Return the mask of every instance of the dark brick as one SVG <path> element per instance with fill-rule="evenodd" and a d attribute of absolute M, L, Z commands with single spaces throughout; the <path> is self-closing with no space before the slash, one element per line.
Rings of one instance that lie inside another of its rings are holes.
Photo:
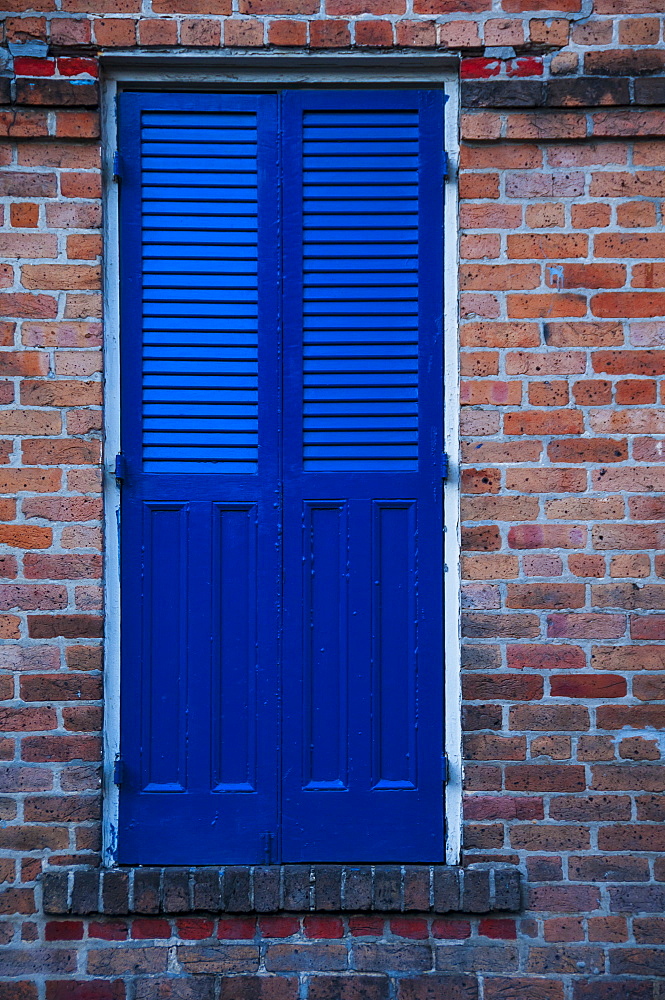
<path fill-rule="evenodd" d="M 649 882 L 649 860 L 645 857 L 608 855 L 602 855 L 595 857 L 570 857 L 568 867 L 569 879 L 576 881 L 603 882 Z"/>
<path fill-rule="evenodd" d="M 499 731 L 503 725 L 501 706 L 489 704 L 481 705 L 467 705 L 462 706 L 462 729 L 464 733 L 475 731 L 488 730 Z"/>
<path fill-rule="evenodd" d="M 618 948 L 610 951 L 610 972 L 614 974 L 631 974 L 639 976 L 651 976 L 655 978 L 665 978 L 665 950 L 652 948 Z"/>
<path fill-rule="evenodd" d="M 65 914 L 69 912 L 68 888 L 68 872 L 48 872 L 44 874 L 42 878 L 43 900 L 43 908 L 45 913 L 50 914 Z"/>
<path fill-rule="evenodd" d="M 16 84 L 16 103 L 46 106 L 88 106 L 95 107 L 98 102 L 98 89 L 97 84 L 88 82 L 80 83 L 67 80 L 17 79 Z"/>
<path fill-rule="evenodd" d="M 134 912 L 142 914 L 154 914 L 159 912 L 160 906 L 160 882 L 161 874 L 159 870 L 151 869 L 142 870 L 138 868 L 134 873 L 134 879 L 133 908 Z"/>
<path fill-rule="evenodd" d="M 258 913 L 268 913 L 277 911 L 280 907 L 280 893 L 281 871 L 279 867 L 275 866 L 264 867 L 256 866 L 253 872 L 254 908 Z"/>
<path fill-rule="evenodd" d="M 334 971 L 345 971 L 347 966 L 347 946 L 341 943 L 326 942 L 308 943 L 278 944 L 268 946 L 265 958 L 265 967 L 270 971 L 283 971 L 288 972 L 311 971 L 319 972 Z"/>
<path fill-rule="evenodd" d="M 219 909 L 221 904 L 221 892 L 219 872 L 219 868 L 204 868 L 195 871 L 193 877 L 193 910 L 200 910 L 215 911 Z"/>
<path fill-rule="evenodd" d="M 377 866 L 374 875 L 374 888 L 373 909 L 377 911 L 397 911 L 401 909 L 401 869 L 397 866 Z"/>
<path fill-rule="evenodd" d="M 412 866 L 406 865 L 404 876 L 404 910 L 412 910 L 425 911 L 430 909 L 430 868 L 425 866 Z"/>
<path fill-rule="evenodd" d="M 188 871 L 180 869 L 167 869 L 164 872 L 162 896 L 162 911 L 166 913 L 181 913 L 190 911 L 189 875 Z"/>
<path fill-rule="evenodd" d="M 70 978 L 66 980 L 51 981 L 46 984 L 46 1000 L 126 1000 L 125 983 L 119 980 L 109 981 L 100 979 L 81 981 L 75 981 Z M 137 1000 L 143 1000 L 142 996 L 137 993 Z M 168 994 L 176 1000 L 175 994 Z M 156 993 L 152 995 L 156 998 L 160 995 Z M 20 1000 L 20 997 L 13 999 Z"/>
<path fill-rule="evenodd" d="M 176 948 L 177 958 L 183 969 L 188 975 L 209 974 L 237 974 L 245 972 L 257 972 L 259 963 L 259 954 L 257 946 L 244 944 L 222 944 L 218 943 L 214 945 L 180 946 Z"/>
<path fill-rule="evenodd" d="M 405 972 L 424 972 L 432 969 L 433 965 L 432 949 L 430 944 L 401 941 L 397 943 L 357 943 L 354 947 L 354 958 L 355 968 L 367 972 L 384 972 L 388 973 Z"/>
<path fill-rule="evenodd" d="M 221 991 L 219 995 L 219 1000 L 297 1000 L 298 995 L 298 980 L 294 977 L 272 976 L 223 976 L 221 980 Z"/>
<path fill-rule="evenodd" d="M 170 977 L 159 978 L 149 977 L 137 979 L 133 996 L 133 1000 L 214 1000 L 215 976 L 200 975 L 186 979 Z"/>
<path fill-rule="evenodd" d="M 460 911 L 471 913 L 486 912 L 490 909 L 490 871 L 467 868 L 462 874 L 462 885 Z"/>
<path fill-rule="evenodd" d="M 353 974 L 337 976 L 313 976 L 309 981 L 307 996 L 309 1000 L 387 1000 L 389 993 L 389 979 L 383 975 L 370 976 Z"/>
<path fill-rule="evenodd" d="M 662 913 L 665 909 L 665 887 L 658 885 L 641 885 L 635 886 L 625 885 L 618 888 L 610 888 L 609 891 L 611 912 L 618 913 Z"/>
<path fill-rule="evenodd" d="M 315 865 L 314 870 L 314 887 L 315 909 L 332 911 L 341 909 L 341 894 L 342 866 L 330 865 Z"/>
<path fill-rule="evenodd" d="M 605 978 L 596 977 L 592 979 L 574 982 L 573 987 L 573 1000 L 651 1000 L 654 995 L 653 986 L 653 980 L 638 980 L 630 979 L 612 980 Z"/>
<path fill-rule="evenodd" d="M 34 975 L 37 969 L 41 975 L 47 974 L 64 975 L 74 973 L 77 966 L 75 950 L 56 948 L 51 950 L 37 946 L 33 948 L 5 948 L 2 955 L 2 974 L 6 977 L 19 977 L 27 975 Z"/>
<path fill-rule="evenodd" d="M 546 84 L 546 92 L 545 103 L 552 107 L 593 107 L 609 105 L 628 105 L 630 101 L 629 83 L 627 79 L 605 79 L 582 77 L 583 78 L 552 80 Z"/>
<path fill-rule="evenodd" d="M 372 874 L 369 866 L 353 867 L 345 868 L 345 879 L 343 893 L 343 909 L 349 911 L 365 911 L 371 909 L 372 903 Z"/>
<path fill-rule="evenodd" d="M 80 870 L 74 872 L 71 902 L 71 913 L 85 915 L 99 912 L 99 888 L 101 873 L 95 870 Z"/>
<path fill-rule="evenodd" d="M 114 870 L 104 872 L 102 887 L 102 904 L 103 912 L 107 914 L 127 914 L 129 910 L 129 877 L 127 872 Z"/>
<path fill-rule="evenodd" d="M 485 1000 L 563 1000 L 563 984 L 549 979 L 541 979 L 530 976 L 525 978 L 507 977 L 492 977 L 485 978 L 484 985 L 484 992 Z"/>
<path fill-rule="evenodd" d="M 635 102 L 638 104 L 644 104 L 649 105 L 654 104 L 658 105 L 665 104 L 665 77 L 646 77 L 636 79 L 634 83 Z"/>
<path fill-rule="evenodd" d="M 461 93 L 461 102 L 463 108 L 493 107 L 517 107 L 521 108 L 542 106 L 544 102 L 544 86 L 542 82 L 519 80 L 512 81 L 462 82 Z"/>
<path fill-rule="evenodd" d="M 476 1000 L 478 993 L 478 984 L 475 976 L 467 975 L 448 975 L 436 974 L 400 979 L 398 983 L 397 1000 Z"/>
<path fill-rule="evenodd" d="M 310 879 L 310 867 L 303 865 L 286 865 L 283 870 L 284 886 L 284 909 L 288 911 L 308 911 L 310 907 L 311 884 Z"/>
<path fill-rule="evenodd" d="M 0 104 L 5 105 L 11 103 L 11 93 L 10 86 L 11 80 L 7 77 L 0 77 Z"/>
<path fill-rule="evenodd" d="M 475 973 L 479 972 L 508 973 L 516 971 L 518 966 L 518 949 L 516 945 L 510 944 L 472 944 L 467 942 L 463 947 L 456 945 L 436 945 L 436 967 L 438 971 L 449 971 Z"/>
<path fill-rule="evenodd" d="M 462 648 L 461 659 L 461 664 L 464 669 L 472 669 L 495 670 L 501 668 L 501 654 L 499 648 L 495 646 L 464 645 Z"/>
<path fill-rule="evenodd" d="M 662 71 L 665 66 L 665 53 L 658 49 L 651 49 L 638 47 L 610 50 L 601 50 L 586 52 L 584 59 L 584 68 L 586 73 L 604 76 L 645 76 Z"/>
<path fill-rule="evenodd" d="M 521 907 L 521 879 L 519 870 L 515 868 L 503 868 L 497 867 L 494 871 L 494 908 L 498 910 L 518 911 Z"/>
<path fill-rule="evenodd" d="M 443 913 L 460 910 L 460 873 L 459 869 L 446 868 L 445 866 L 435 866 L 434 871 L 434 912 Z"/>
<path fill-rule="evenodd" d="M 224 871 L 223 888 L 222 897 L 224 910 L 231 912 L 250 912 L 252 908 L 251 891 L 250 868 L 243 866 L 227 866 Z"/>

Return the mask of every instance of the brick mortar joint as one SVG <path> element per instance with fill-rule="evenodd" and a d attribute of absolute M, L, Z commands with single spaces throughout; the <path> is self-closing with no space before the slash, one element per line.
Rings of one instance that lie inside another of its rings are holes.
<path fill-rule="evenodd" d="M 523 875 L 515 865 L 498 862 L 472 864 L 465 869 L 442 865 L 333 865 L 215 866 L 180 868 L 86 868 L 45 872 L 39 877 L 44 914 L 55 916 L 104 914 L 108 915 L 190 913 L 366 912 L 383 913 L 471 913 L 516 912 L 521 908 Z"/>

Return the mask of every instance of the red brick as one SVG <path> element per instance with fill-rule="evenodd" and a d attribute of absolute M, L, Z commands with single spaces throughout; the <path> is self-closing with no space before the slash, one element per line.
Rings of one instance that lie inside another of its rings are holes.
<path fill-rule="evenodd" d="M 224 40 L 226 45 L 230 47 L 261 47 L 264 43 L 264 27 L 263 23 L 255 19 L 230 19 L 224 23 Z"/>
<path fill-rule="evenodd" d="M 28 621 L 28 630 L 30 638 L 54 638 L 58 636 L 63 636 L 67 638 L 96 638 L 101 637 L 103 633 L 102 620 L 99 616 L 71 614 L 67 615 L 30 615 Z"/>
<path fill-rule="evenodd" d="M 335 939 L 344 937 L 344 930 L 341 918 L 326 915 L 320 916 L 305 916 L 303 919 L 303 930 L 306 938 L 323 939 Z"/>
<path fill-rule="evenodd" d="M 241 14 L 249 14 L 262 16 L 269 15 L 310 15 L 318 13 L 320 4 L 318 0 L 239 0 L 239 10 Z"/>
<path fill-rule="evenodd" d="M 176 22 L 165 17 L 163 18 L 145 18 L 140 20 L 138 26 L 138 36 L 139 44 L 143 46 L 172 46 L 176 44 L 177 40 L 177 32 L 178 26 Z"/>
<path fill-rule="evenodd" d="M 526 608 L 549 609 L 558 608 L 580 608 L 585 606 L 585 584 L 568 584 L 547 582 L 543 583 L 508 584 L 507 591 L 506 607 L 519 609 Z"/>
<path fill-rule="evenodd" d="M 582 234 L 577 235 L 551 234 L 527 234 L 509 235 L 507 239 L 508 257 L 526 259 L 540 258 L 569 258 L 586 256 L 588 251 L 588 237 Z"/>
<path fill-rule="evenodd" d="M 176 924 L 177 936 L 185 940 L 200 940 L 212 937 L 214 927 L 214 920 L 200 917 L 183 917 L 176 920 Z"/>
<path fill-rule="evenodd" d="M 438 39 L 439 45 L 452 49 L 464 49 L 481 47 L 478 25 L 471 21 L 463 21 L 449 21 L 438 25 Z M 455 8 L 461 11 L 463 7 L 459 6 Z M 478 0 L 481 4 L 483 0 Z"/>
<path fill-rule="evenodd" d="M 541 282 L 540 266 L 536 264 L 485 265 L 479 264 L 470 264 L 461 266 L 459 274 L 460 288 L 464 289 L 501 290 L 507 288 L 522 289 L 530 289 L 537 288 Z"/>
<path fill-rule="evenodd" d="M 337 48 L 350 46 L 350 39 L 349 22 L 342 20 L 325 19 L 327 20 L 312 20 L 309 25 L 310 35 L 310 44 L 312 48 Z"/>
<path fill-rule="evenodd" d="M 504 417 L 504 432 L 509 435 L 560 435 L 581 433 L 583 429 L 582 415 L 580 411 L 571 409 L 561 409 L 563 410 L 535 411 L 522 410 L 515 413 L 507 413 Z"/>
<path fill-rule="evenodd" d="M 396 23 L 396 41 L 399 46 L 419 47 L 435 47 L 437 44 L 437 27 L 434 22 L 420 21 L 411 21 L 403 20 Z"/>
<path fill-rule="evenodd" d="M 461 79 L 484 79 L 499 75 L 502 68 L 501 60 L 495 58 L 477 57 L 467 57 L 462 60 L 460 73 Z"/>
<path fill-rule="evenodd" d="M 595 638 L 613 639 L 622 637 L 625 633 L 626 627 L 626 616 L 618 614 L 593 614 L 572 613 L 568 614 L 555 614 L 549 615 L 547 621 L 548 637 L 557 638 L 572 638 L 576 639 Z"/>
<path fill-rule="evenodd" d="M 599 406 L 611 403 L 612 397 L 612 383 L 604 380 L 582 380 L 575 383 L 573 387 L 573 394 L 576 403 L 581 406 Z"/>
<path fill-rule="evenodd" d="M 220 919 L 218 923 L 217 936 L 219 940 L 240 939 L 254 939 L 256 932 L 256 919 L 247 917 L 229 917 Z"/>
<path fill-rule="evenodd" d="M 171 928 L 168 919 L 153 917 L 142 917 L 134 919 L 131 926 L 131 935 L 133 939 L 162 939 L 171 937 Z"/>
<path fill-rule="evenodd" d="M 46 985 L 46 1000 L 125 1000 L 125 983 L 120 980 L 97 980 L 73 981 L 71 978 L 65 981 L 49 981 Z"/>
<path fill-rule="evenodd" d="M 427 919 L 416 917 L 397 917 L 391 919 L 390 924 L 391 933 L 397 936 L 413 939 L 425 939 L 429 937 L 429 931 Z"/>
<path fill-rule="evenodd" d="M 544 333 L 545 340 L 548 346 L 560 348 L 569 347 L 603 347 L 623 344 L 623 331 L 620 324 L 586 321 L 582 322 L 557 322 L 547 323 Z"/>
<path fill-rule="evenodd" d="M 261 916 L 259 919 L 259 927 L 263 938 L 281 938 L 290 937 L 300 932 L 300 922 L 297 917 L 282 915 L 277 916 Z"/>
<path fill-rule="evenodd" d="M 183 20 L 180 24 L 180 41 L 182 45 L 201 47 L 218 47 L 221 42 L 221 23 L 216 20 L 199 18 Z"/>
<path fill-rule="evenodd" d="M 587 302 L 584 296 L 560 292 L 552 294 L 509 294 L 506 298 L 508 315 L 516 319 L 560 317 L 580 317 L 585 315 L 587 311 Z M 598 312 L 597 315 L 611 315 L 611 313 Z"/>

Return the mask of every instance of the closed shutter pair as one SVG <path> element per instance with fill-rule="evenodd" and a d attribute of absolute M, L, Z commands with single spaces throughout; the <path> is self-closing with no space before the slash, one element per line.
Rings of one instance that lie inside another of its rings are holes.
<path fill-rule="evenodd" d="M 122 638 L 119 862 L 131 864 L 435 861 L 443 859 L 442 479 L 443 94 L 435 90 L 286 90 L 277 94 L 124 93 L 120 96 L 121 210 L 121 427 L 125 474 L 121 500 Z"/>

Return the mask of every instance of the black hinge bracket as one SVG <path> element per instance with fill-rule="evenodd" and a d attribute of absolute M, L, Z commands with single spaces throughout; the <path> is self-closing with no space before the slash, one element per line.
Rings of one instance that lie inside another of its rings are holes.
<path fill-rule="evenodd" d="M 448 757 L 446 753 L 443 753 L 441 759 L 441 772 L 442 780 L 445 784 L 449 779 L 449 770 Z"/>
<path fill-rule="evenodd" d="M 120 182 L 122 178 L 122 162 L 121 157 L 119 151 L 115 151 L 113 158 L 113 166 L 112 177 L 115 182 Z"/>
<path fill-rule="evenodd" d="M 447 152 L 443 151 L 442 156 L 442 175 L 444 179 L 448 178 L 449 174 L 449 160 Z"/>
<path fill-rule="evenodd" d="M 113 781 L 114 785 L 119 786 L 123 783 L 123 762 L 120 754 L 116 754 L 114 759 L 113 772 Z"/>
<path fill-rule="evenodd" d="M 441 476 L 443 480 L 447 480 L 449 473 L 449 459 L 447 454 L 443 452 L 441 459 Z"/>
<path fill-rule="evenodd" d="M 118 485 L 122 484 L 126 476 L 126 465 L 124 457 L 125 456 L 120 453 L 115 456 L 114 469 L 114 476 Z"/>

